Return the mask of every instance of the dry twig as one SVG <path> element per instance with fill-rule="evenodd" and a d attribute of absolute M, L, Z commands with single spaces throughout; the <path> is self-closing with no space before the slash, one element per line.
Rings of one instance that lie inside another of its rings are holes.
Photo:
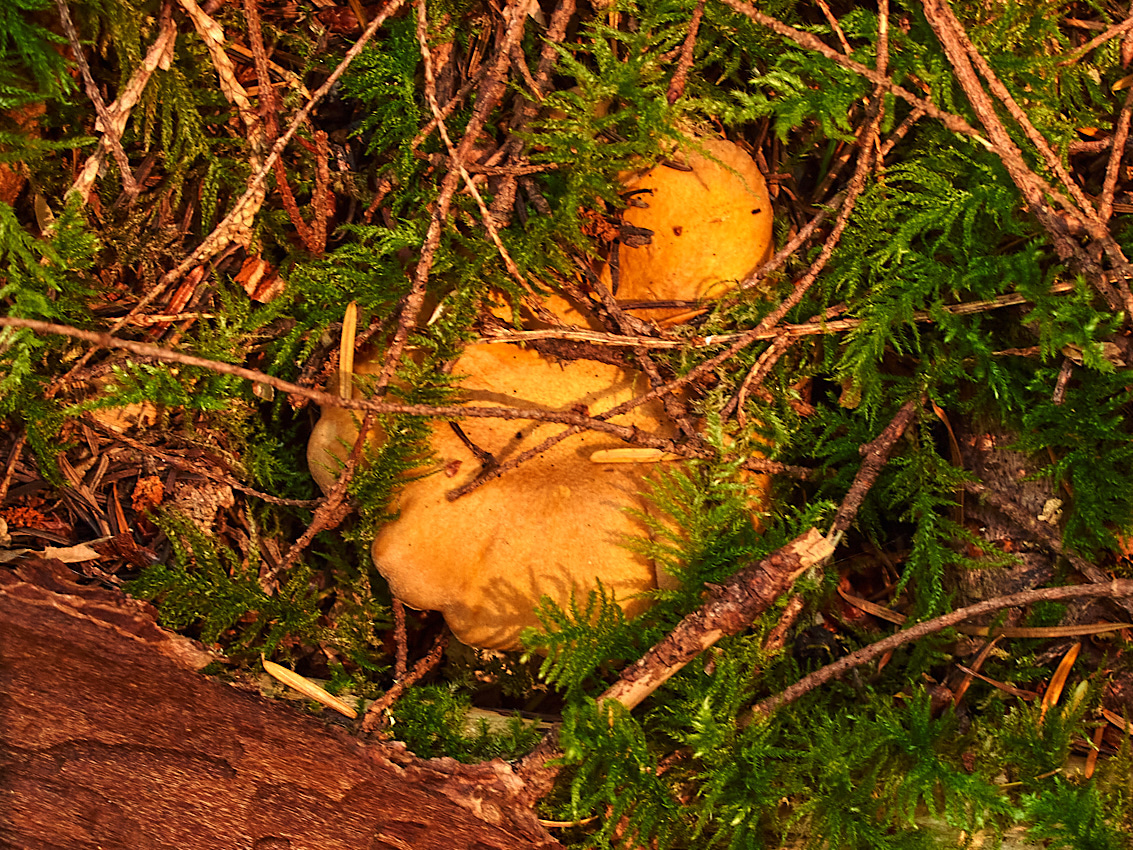
<path fill-rule="evenodd" d="M 335 528 L 349 515 L 353 508 L 347 500 L 349 484 L 362 458 L 373 423 L 374 415 L 373 411 L 367 411 L 361 421 L 358 435 L 339 475 L 329 494 L 315 512 L 311 522 L 300 537 L 291 546 L 274 574 L 285 573 L 298 562 L 302 553 L 319 532 Z"/>
<path fill-rule="evenodd" d="M 1133 580 L 1116 581 L 1074 586 L 1035 589 L 984 601 L 917 624 L 874 643 L 814 672 L 783 691 L 760 702 L 752 710 L 753 717 L 765 716 L 793 702 L 809 692 L 855 668 L 899 647 L 952 627 L 970 619 L 1009 608 L 1028 606 L 1037 602 L 1090 597 L 1128 598 L 1133 595 Z"/>
<path fill-rule="evenodd" d="M 862 464 L 846 496 L 837 511 L 828 537 L 836 542 L 849 527 L 869 490 L 884 467 L 894 446 L 909 425 L 919 405 L 919 400 L 913 399 L 904 404 L 883 431 L 871 442 L 861 446 L 859 451 L 863 458 Z"/>
<path fill-rule="evenodd" d="M 84 50 L 74 26 L 66 0 L 55 0 L 62 25 L 82 77 L 87 94 L 94 106 L 104 133 L 103 137 L 113 156 L 119 169 L 124 189 L 129 197 L 136 196 L 139 190 L 132 173 L 128 158 L 121 144 L 121 136 L 91 74 Z"/>
<path fill-rule="evenodd" d="M 676 70 L 671 78 L 667 93 L 667 100 L 670 105 L 674 103 L 683 95 L 688 75 L 693 63 L 695 45 L 700 23 L 704 12 L 705 0 L 699 0 L 690 19 L 688 32 L 682 45 Z"/>
<path fill-rule="evenodd" d="M 384 712 L 395 703 L 406 690 L 419 681 L 439 664 L 448 643 L 448 633 L 442 633 L 437 638 L 429 653 L 417 662 L 412 671 L 400 679 L 381 697 L 368 707 L 362 725 L 363 731 L 373 732 L 382 721 Z"/>
<path fill-rule="evenodd" d="M 726 635 L 736 634 L 749 627 L 757 616 L 768 609 L 793 583 L 798 576 L 833 553 L 833 547 L 817 530 L 812 528 L 762 560 L 739 571 L 723 585 L 709 587 L 704 603 L 694 612 L 688 615 L 661 641 L 636 662 L 623 670 L 617 682 L 599 697 L 599 702 L 612 701 L 630 709 L 639 704 L 698 655 Z M 548 761 L 559 756 L 557 737 L 552 731 L 521 763 L 517 771 L 526 786 L 525 796 L 532 801 L 546 796 L 561 768 L 548 765 Z"/>
<path fill-rule="evenodd" d="M 1121 164 L 1129 137 L 1131 113 L 1133 113 L 1133 87 L 1128 92 L 1119 115 L 1111 142 L 1110 155 L 1108 159 L 1104 183 L 1098 210 L 1098 217 L 1103 223 L 1109 220 L 1113 211 L 1113 201 Z"/>
<path fill-rule="evenodd" d="M 1074 50 L 1069 57 L 1062 61 L 1060 65 L 1069 65 L 1079 60 L 1082 56 L 1108 41 L 1133 29 L 1133 15 L 1120 23 L 1112 26 L 1100 34 Z"/>
<path fill-rule="evenodd" d="M 962 27 L 944 0 L 928 0 L 924 5 L 925 13 L 937 36 L 969 101 L 988 133 L 996 153 L 1024 197 L 1032 213 L 1047 232 L 1060 258 L 1082 270 L 1114 311 L 1124 305 L 1127 321 L 1133 320 L 1133 295 L 1127 282 L 1133 275 L 1133 269 L 1084 194 L 1062 166 L 1060 161 L 972 45 Z M 981 69 L 993 90 L 1008 108 L 1008 112 L 1021 126 L 1042 157 L 1069 189 L 1077 204 L 1071 202 L 1030 169 L 1002 122 L 977 77 L 972 62 Z M 1093 261 L 1089 259 L 1071 236 L 1067 223 L 1050 209 L 1044 198 L 1044 194 L 1058 203 L 1102 248 L 1118 272 L 1115 290 Z"/>
<path fill-rule="evenodd" d="M 452 198 L 461 177 L 459 164 L 467 160 L 480 133 L 504 90 L 506 72 L 509 62 L 510 45 L 518 43 L 522 36 L 532 0 L 509 0 L 507 7 L 508 23 L 501 48 L 479 88 L 476 107 L 467 125 L 460 143 L 450 154 L 453 166 L 443 178 L 440 193 L 433 206 L 433 215 L 415 268 L 410 291 L 405 299 L 397 329 L 387 349 L 382 368 L 375 380 L 375 390 L 380 395 L 388 385 L 403 354 L 411 329 L 415 327 L 424 303 L 425 288 L 436 253 L 439 247 L 442 230 L 447 221 Z"/>
<path fill-rule="evenodd" d="M 390 0 L 367 26 L 359 38 L 328 77 L 293 118 L 287 129 L 277 140 L 248 181 L 248 186 L 226 215 L 191 254 L 161 277 L 157 284 L 141 297 L 126 315 L 118 319 L 110 329 L 112 334 L 130 322 L 151 303 L 188 272 L 226 249 L 240 233 L 250 232 L 254 217 L 264 197 L 264 182 L 287 145 L 321 100 L 327 95 L 384 22 L 398 11 L 407 0 Z M 153 71 L 170 57 L 175 29 L 170 18 L 167 26 L 163 18 L 161 32 L 127 90 L 119 99 L 123 105 L 117 112 L 111 107 L 111 114 L 119 133 Z M 80 191 L 86 198 L 101 161 L 92 156 L 70 191 Z M 94 354 L 92 349 L 78 359 L 64 380 L 85 366 Z M 202 18 L 198 26 L 209 32 L 211 19 Z M 181 0 L 183 6 L 188 3 L 195 6 L 194 0 Z"/>
<path fill-rule="evenodd" d="M 337 395 L 299 385 L 259 371 L 165 349 L 154 345 L 116 338 L 109 334 L 78 329 L 63 325 L 27 319 L 0 316 L 0 326 L 21 327 L 45 334 L 58 334 L 92 343 L 101 348 L 124 350 L 143 357 L 205 369 L 268 385 L 279 391 L 311 400 L 322 406 L 336 406 L 359 411 L 452 419 L 466 418 L 495 418 L 511 420 L 519 419 L 551 422 L 608 433 L 631 444 L 654 448 L 688 457 L 706 457 L 708 452 L 678 445 L 670 440 L 654 437 L 634 427 L 616 425 L 602 419 L 571 412 L 505 407 L 437 406 L 393 403 L 377 399 L 344 399 Z M 800 472 L 795 468 L 780 464 L 766 463 L 766 471 Z"/>
<path fill-rule="evenodd" d="M 146 55 L 119 96 L 107 109 L 107 118 L 103 122 L 103 135 L 100 139 L 97 150 L 88 157 L 83 167 L 67 192 L 68 196 L 76 193 L 85 203 L 88 199 L 103 161 L 114 140 L 120 138 L 130 114 L 139 99 L 152 74 L 160 67 L 167 67 L 171 59 L 176 32 L 176 27 L 172 18 L 172 0 L 164 0 L 158 21 L 158 33 Z"/>

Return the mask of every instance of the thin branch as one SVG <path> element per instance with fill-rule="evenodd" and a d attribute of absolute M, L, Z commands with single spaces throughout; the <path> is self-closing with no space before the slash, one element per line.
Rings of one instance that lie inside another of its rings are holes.
<path fill-rule="evenodd" d="M 624 333 L 641 327 L 641 321 L 627 314 L 614 297 L 610 289 L 596 276 L 591 275 L 589 280 L 590 288 L 600 299 L 607 315 L 617 329 Z M 665 394 L 661 399 L 667 415 L 675 422 L 686 439 L 701 443 L 700 435 L 689 416 L 687 406 L 682 399 L 674 394 Z M 631 353 L 654 388 L 663 386 L 664 381 L 647 347 L 642 346 L 633 348 Z"/>
<path fill-rule="evenodd" d="M 158 20 L 158 33 L 146 55 L 116 100 L 107 108 L 108 122 L 104 122 L 103 135 L 95 152 L 88 157 L 78 175 L 65 195 L 77 194 L 86 204 L 106 154 L 112 143 L 112 139 L 120 138 L 129 116 L 153 73 L 170 59 L 176 34 L 176 27 L 172 18 L 172 0 L 164 0 Z"/>
<path fill-rule="evenodd" d="M 1106 42 L 1133 29 L 1133 15 L 1120 23 L 1112 26 L 1094 38 L 1072 51 L 1068 58 L 1058 64 L 1065 66 L 1075 63 L 1085 54 Z"/>
<path fill-rule="evenodd" d="M 915 625 L 874 643 L 814 672 L 782 691 L 758 703 L 752 710 L 752 717 L 766 716 L 849 671 L 902 646 L 957 625 L 967 620 L 1008 608 L 1028 606 L 1038 602 L 1090 597 L 1107 597 L 1118 599 L 1133 596 L 1133 580 L 1116 580 L 1108 582 L 1074 586 L 1035 589 L 984 601 Z"/>
<path fill-rule="evenodd" d="M 0 327 L 23 327 L 42 334 L 58 334 L 89 342 L 101 348 L 125 350 L 140 356 L 209 370 L 268 385 L 282 392 L 306 398 L 322 406 L 340 407 L 366 412 L 450 419 L 477 418 L 517 419 L 551 422 L 610 434 L 628 443 L 655 448 L 692 457 L 707 457 L 707 451 L 681 447 L 666 439 L 654 437 L 635 427 L 617 425 L 601 419 L 571 412 L 509 407 L 437 406 L 394 403 L 376 399 L 344 399 L 338 395 L 296 384 L 259 371 L 165 349 L 154 345 L 116 338 L 107 333 L 88 331 L 37 320 L 0 316 Z"/>
<path fill-rule="evenodd" d="M 478 476 L 446 493 L 446 498 L 451 501 L 457 500 L 542 454 L 560 442 L 582 432 L 585 427 L 573 426 L 547 438 L 535 446 L 503 462 L 482 470 Z M 746 470 L 806 479 L 811 477 L 812 471 L 802 467 L 792 466 L 775 461 L 752 457 L 747 459 L 742 466 Z M 710 450 L 670 441 L 665 451 L 687 458 L 710 456 Z M 599 417 L 612 415 L 608 411 Z M 640 445 L 650 445 L 643 441 Z"/>
<path fill-rule="evenodd" d="M 338 527 L 353 509 L 348 500 L 348 486 L 362 460 L 374 419 L 374 411 L 367 411 L 362 417 L 358 434 L 340 473 L 325 500 L 319 506 L 306 530 L 290 547 L 271 577 L 284 573 L 296 564 L 304 551 L 318 533 Z"/>
<path fill-rule="evenodd" d="M 1066 146 L 1068 154 L 1072 156 L 1082 154 L 1094 154 L 1104 152 L 1112 147 L 1113 138 L 1110 136 L 1103 139 L 1092 141 L 1072 140 Z M 1127 150 L 1133 147 L 1127 139 L 1126 144 Z"/>
<path fill-rule="evenodd" d="M 1055 385 L 1055 388 L 1051 395 L 1052 404 L 1061 405 L 1065 402 L 1065 396 L 1069 385 L 1069 381 L 1074 371 L 1074 364 L 1071 358 L 1064 356 Z"/>
<path fill-rule="evenodd" d="M 481 66 L 473 76 L 466 80 L 453 96 L 442 106 L 438 114 L 431 118 L 414 137 L 409 144 L 409 150 L 416 150 L 436 129 L 439 120 L 447 119 L 456 108 L 464 101 L 474 88 L 481 84 L 488 72 L 487 66 Z"/>
<path fill-rule="evenodd" d="M 539 62 L 533 81 L 535 99 L 525 99 L 514 112 L 509 128 L 509 134 L 498 152 L 504 165 L 514 165 L 526 144 L 523 135 L 538 112 L 540 99 L 549 91 L 551 73 L 558 55 L 556 47 L 565 38 L 568 26 L 576 11 L 576 0 L 561 0 L 552 15 L 541 50 Z M 494 220 L 501 228 L 509 222 L 517 190 L 518 182 L 515 176 L 508 174 L 499 182 L 490 210 Z"/>
<path fill-rule="evenodd" d="M 925 114 L 920 108 L 914 108 L 905 118 L 902 122 L 890 135 L 878 151 L 878 157 L 880 161 L 884 160 L 898 143 Z"/>
<path fill-rule="evenodd" d="M 864 459 L 847 494 L 839 507 L 829 533 L 829 539 L 836 540 L 848 529 L 865 497 L 884 467 L 897 440 L 903 435 L 919 405 L 919 399 L 912 399 L 905 403 L 884 430 L 871 442 L 863 445 L 858 449 Z"/>
<path fill-rule="evenodd" d="M 601 345 L 630 347 L 637 346 L 653 349 L 669 349 L 694 348 L 698 350 L 718 345 L 731 345 L 750 332 L 687 337 L 682 339 L 616 335 L 587 330 L 545 329 L 532 331 L 494 331 L 479 338 L 476 342 L 489 343 L 520 343 L 549 339 L 557 339 Z M 855 329 L 863 323 L 861 319 L 828 319 L 820 315 L 800 324 L 781 324 L 755 335 L 753 341 L 774 339 L 784 334 L 799 337 L 831 334 Z M 994 298 L 943 306 L 942 310 L 953 315 L 966 315 L 1029 303 L 1028 299 L 1019 293 L 1008 293 Z M 1070 281 L 1052 284 L 1048 294 L 1063 294 L 1074 290 L 1076 285 Z M 936 317 L 929 311 L 915 311 L 911 321 L 922 322 L 934 322 Z"/>
<path fill-rule="evenodd" d="M 831 30 L 835 35 L 841 47 L 844 54 L 848 56 L 852 54 L 852 49 L 839 22 L 828 5 L 824 0 L 815 0 L 823 14 L 826 18 Z"/>
<path fill-rule="evenodd" d="M 1091 265 L 1080 257 L 1081 251 L 1069 236 L 1066 223 L 1046 209 L 1042 196 L 1044 192 L 1057 202 L 1096 240 L 1119 272 L 1116 294 L 1096 271 L 1090 275 L 1091 281 L 1113 309 L 1118 309 L 1117 294 L 1125 308 L 1127 321 L 1133 321 L 1133 294 L 1127 280 L 1133 276 L 1133 269 L 1089 200 L 1063 167 L 1061 161 L 975 48 L 946 0 L 931 0 L 924 4 L 925 14 L 937 35 L 969 100 L 996 146 L 995 150 L 1040 222 L 1048 232 L 1056 249 L 1064 260 L 1075 256 L 1084 267 Z M 1014 144 L 974 74 L 969 61 L 979 69 L 992 91 L 1005 105 L 1008 112 L 1024 131 L 1046 164 L 1066 186 L 1077 205 L 1073 205 L 1027 166 L 1020 151 Z"/>
<path fill-rule="evenodd" d="M 603 693 L 598 701 L 615 700 L 630 710 L 639 704 L 699 654 L 725 636 L 736 634 L 750 627 L 756 617 L 770 608 L 781 595 L 787 591 L 799 575 L 832 555 L 835 547 L 816 530 L 812 528 L 762 560 L 739 571 L 723 585 L 709 587 L 706 600 L 698 609 L 684 618 L 663 640 L 653 647 L 639 660 L 622 671 L 618 681 Z"/>
<path fill-rule="evenodd" d="M 259 85 L 259 114 L 264 127 L 267 141 L 274 142 L 279 133 L 278 114 L 279 102 L 271 80 L 266 49 L 263 41 L 262 26 L 258 8 L 258 0 L 244 0 L 243 4 L 248 30 L 248 38 Z"/>
<path fill-rule="evenodd" d="M 70 15 L 66 0 L 56 0 L 56 4 L 62 24 L 81 74 L 87 94 L 94 106 L 104 133 L 104 138 L 119 168 L 124 190 L 131 199 L 138 194 L 139 189 L 134 179 L 127 155 L 122 148 L 120 134 L 91 74 L 81 42 Z"/>
<path fill-rule="evenodd" d="M 708 587 L 704 604 L 685 618 L 663 639 L 636 662 L 623 670 L 618 680 L 598 698 L 598 702 L 615 701 L 630 710 L 639 704 L 698 655 L 724 637 L 747 629 L 758 615 L 769 609 L 803 572 L 831 555 L 835 549 L 816 529 L 812 528 L 762 560 L 740 570 L 723 585 Z M 520 763 L 516 772 L 525 783 L 525 797 L 530 800 L 540 799 L 549 791 L 561 767 L 546 762 L 561 756 L 553 731 Z"/>
<path fill-rule="evenodd" d="M 723 4 L 796 44 L 816 52 L 863 77 L 888 92 L 920 109 L 927 115 L 938 120 L 950 130 L 970 137 L 991 150 L 991 143 L 963 118 L 940 109 L 929 101 L 919 97 L 893 82 L 886 76 L 833 50 L 814 35 L 791 27 L 764 13 L 742 0 L 718 0 Z"/>
<path fill-rule="evenodd" d="M 878 9 L 878 18 L 877 59 L 877 69 L 880 74 L 887 74 L 889 57 L 889 21 L 890 15 L 889 0 L 879 0 Z"/>
<path fill-rule="evenodd" d="M 690 19 L 688 32 L 682 45 L 678 61 L 677 68 L 672 77 L 667 92 L 667 100 L 670 105 L 674 103 L 683 95 L 688 75 L 693 63 L 695 45 L 701 20 L 704 12 L 705 0 L 699 0 Z"/>
<path fill-rule="evenodd" d="M 511 54 L 511 67 L 519 73 L 536 102 L 542 102 L 543 95 L 537 82 L 533 76 L 527 64 L 521 45 L 512 45 Z"/>
<path fill-rule="evenodd" d="M 954 35 L 974 66 L 985 79 L 991 93 L 1003 103 L 1008 113 L 1024 132 L 1046 165 L 1066 187 L 1084 215 L 1088 217 L 1096 215 L 1093 205 L 1073 178 L 1069 174 L 1046 138 L 1039 132 L 1023 109 L 1018 104 L 983 56 L 976 48 L 947 2 L 941 2 L 939 8 L 944 20 L 948 22 Z"/>
<path fill-rule="evenodd" d="M 880 86 L 876 87 L 870 104 L 867 109 L 865 126 L 858 140 L 859 157 L 835 225 L 823 246 L 819 260 L 808 273 L 813 281 L 833 251 L 847 223 L 858 196 L 863 190 L 869 173 L 881 160 L 874 155 L 878 144 L 884 102 Z M 741 425 L 744 420 L 743 407 L 747 393 L 766 376 L 777 361 L 796 339 L 789 334 L 780 334 L 759 359 L 754 367 L 745 378 L 733 401 Z M 884 72 L 888 58 L 887 26 L 888 16 L 887 0 L 882 0 L 881 11 L 884 32 L 886 36 L 878 53 L 878 71 Z"/>
<path fill-rule="evenodd" d="M 395 654 L 394 677 L 395 682 L 403 679 L 407 673 L 407 639 L 406 616 L 406 605 L 395 595 L 392 600 L 392 609 L 394 621 L 394 632 Z"/>
<path fill-rule="evenodd" d="M 8 494 L 15 469 L 27 440 L 27 434 L 26 429 L 22 429 L 16 437 L 13 443 L 4 467 L 4 473 L 0 480 L 0 505 L 4 502 Z"/>
<path fill-rule="evenodd" d="M 786 333 L 782 333 L 773 339 L 772 343 L 763 351 L 742 382 L 738 391 L 723 409 L 720 415 L 727 420 L 734 411 L 741 428 L 746 426 L 746 414 L 744 409 L 748 396 L 753 389 L 761 384 L 774 366 L 798 338 Z"/>
<path fill-rule="evenodd" d="M 1067 559 L 1075 569 L 1093 583 L 1100 584 L 1111 579 L 1099 568 L 1071 550 L 1065 548 L 1055 529 L 1039 521 L 1018 506 L 1006 495 L 981 482 L 965 481 L 963 485 L 965 490 L 991 505 L 1040 542 L 1049 550 Z M 1133 614 L 1133 602 L 1126 600 L 1119 600 L 1119 604 L 1128 612 Z"/>
<path fill-rule="evenodd" d="M 760 285 L 766 277 L 783 267 L 786 263 L 814 234 L 830 215 L 844 203 L 844 196 L 836 198 L 829 206 L 822 209 L 785 245 L 780 249 L 767 261 L 737 284 L 734 293 L 726 296 L 720 302 L 721 307 L 725 309 L 740 301 L 740 293 Z"/>
<path fill-rule="evenodd" d="M 501 239 L 492 217 L 473 179 L 467 170 L 464 159 L 459 157 L 440 112 L 440 108 L 436 95 L 436 82 L 433 56 L 429 43 L 425 0 L 416 0 L 417 16 L 417 36 L 419 48 L 423 61 L 426 100 L 436 121 L 436 126 L 449 155 L 451 165 L 458 171 L 469 193 L 475 201 L 480 212 L 483 225 L 511 277 L 524 289 L 530 288 Z M 518 40 L 511 45 L 518 48 Z"/>
<path fill-rule="evenodd" d="M 363 731 L 373 732 L 383 719 L 383 713 L 395 703 L 408 688 L 415 684 L 439 664 L 449 640 L 448 632 L 439 635 L 429 653 L 417 662 L 410 673 L 397 681 L 387 692 L 369 706 L 364 717 L 362 725 Z"/>
<path fill-rule="evenodd" d="M 375 390 L 381 394 L 389 383 L 400 360 L 412 328 L 416 324 L 424 303 L 426 285 L 435 255 L 439 247 L 441 234 L 447 220 L 452 198 L 461 176 L 458 170 L 450 170 L 443 179 L 439 196 L 434 203 L 433 216 L 415 269 L 410 291 L 405 300 L 398 326 L 386 352 L 382 367 L 375 381 Z M 534 0 L 509 0 L 507 8 L 510 16 L 502 44 L 479 90 L 475 109 L 465 129 L 464 136 L 452 156 L 453 165 L 458 165 L 467 159 L 476 140 L 504 91 L 506 71 L 509 61 L 510 45 L 518 43 L 522 36 L 530 7 Z"/>
<path fill-rule="evenodd" d="M 1112 139 L 1112 146 L 1108 160 L 1105 179 L 1099 205 L 1098 216 L 1102 222 L 1108 222 L 1113 212 L 1113 200 L 1127 141 L 1129 137 L 1131 113 L 1133 109 L 1133 88 L 1130 88 L 1118 118 Z"/>

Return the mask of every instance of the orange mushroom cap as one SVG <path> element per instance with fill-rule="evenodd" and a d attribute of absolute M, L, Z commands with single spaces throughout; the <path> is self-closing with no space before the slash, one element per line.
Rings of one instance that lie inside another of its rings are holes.
<path fill-rule="evenodd" d="M 544 594 L 565 608 L 573 595 L 581 601 L 600 583 L 632 617 L 649 604 L 640 595 L 658 586 L 658 570 L 650 560 L 624 546 L 626 539 L 647 536 L 648 527 L 630 508 L 647 515 L 651 509 L 643 494 L 643 480 L 657 468 L 655 463 L 592 462 L 592 453 L 625 446 L 617 437 L 589 430 L 566 438 L 515 469 L 450 502 L 448 493 L 478 476 L 482 462 L 449 422 L 436 420 L 429 441 L 435 458 L 424 477 L 406 483 L 391 506 L 398 519 L 379 529 L 372 548 L 373 560 L 397 597 L 413 608 L 441 611 L 458 639 L 481 648 L 516 649 L 523 629 L 540 625 L 534 609 Z M 467 347 L 454 366 L 466 404 L 599 414 L 649 389 L 643 377 L 607 364 L 584 360 L 560 362 L 512 344 L 480 344 Z M 557 423 L 476 417 L 458 423 L 467 440 L 502 464 L 567 427 Z M 358 431 L 357 412 L 328 407 L 314 430 L 308 448 L 309 469 L 325 492 L 330 489 Z M 647 403 L 611 421 L 666 437 L 672 434 L 659 405 Z M 355 365 L 361 374 L 375 367 L 364 359 Z M 372 431 L 371 439 L 383 439 L 381 431 Z"/>
<path fill-rule="evenodd" d="M 771 253 L 773 213 L 764 177 L 750 156 L 736 145 L 723 139 L 696 139 L 678 153 L 690 171 L 659 165 L 624 181 L 631 203 L 622 215 L 627 223 L 653 232 L 649 243 L 640 247 L 622 246 L 619 252 L 616 296 L 619 302 L 704 300 L 720 297 L 768 259 Z M 635 311 L 641 317 L 665 319 L 681 311 L 670 309 Z M 609 266 L 601 272 L 606 285 L 613 283 Z"/>
<path fill-rule="evenodd" d="M 477 476 L 482 463 L 448 422 L 437 422 L 430 442 L 436 458 L 436 472 L 404 486 L 392 507 L 400 513 L 396 521 L 380 529 L 372 548 L 373 559 L 397 596 L 412 607 L 441 611 L 458 639 L 483 648 L 515 649 L 522 629 L 539 625 L 534 606 L 544 594 L 566 608 L 573 592 L 581 601 L 600 582 L 632 616 L 648 604 L 639 595 L 658 586 L 655 564 L 624 546 L 626 538 L 646 536 L 648 529 L 628 508 L 649 512 L 641 484 L 654 465 L 592 463 L 592 452 L 624 445 L 615 436 L 587 431 L 564 439 L 516 469 L 451 502 L 447 493 Z M 641 378 L 610 365 L 583 360 L 560 363 L 514 345 L 470 345 L 455 365 L 467 403 L 569 411 L 583 407 L 593 416 L 645 391 Z M 534 421 L 473 418 L 458 423 L 470 442 L 503 463 L 566 428 L 562 425 Z M 667 434 L 659 408 L 646 404 L 613 421 Z"/>

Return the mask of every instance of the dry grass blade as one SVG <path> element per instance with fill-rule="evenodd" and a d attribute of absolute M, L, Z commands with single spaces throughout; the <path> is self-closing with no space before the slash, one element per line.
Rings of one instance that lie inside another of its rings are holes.
<path fill-rule="evenodd" d="M 970 677 L 976 678 L 990 685 L 1003 693 L 1023 699 L 1028 700 L 1032 700 L 1038 698 L 1038 693 L 1024 689 L 1020 689 L 1007 683 L 1001 682 L 990 678 L 978 672 L 963 665 L 957 664 L 956 667 Z M 967 682 L 964 683 L 965 691 L 967 686 Z"/>
<path fill-rule="evenodd" d="M 1101 708 L 1100 711 L 1103 717 L 1110 723 L 1129 735 L 1133 735 L 1133 723 L 1129 722 L 1114 712 L 1105 708 Z"/>
<path fill-rule="evenodd" d="M 339 396 L 344 399 L 352 397 L 353 391 L 352 387 L 354 370 L 355 342 L 357 331 L 357 302 L 351 301 L 344 312 L 339 351 Z"/>
<path fill-rule="evenodd" d="M 1074 644 L 1066 653 L 1058 666 L 1049 683 L 1042 700 L 1040 716 L 1040 722 L 1044 719 L 1049 709 L 1058 703 L 1074 663 L 1077 659 L 1081 649 L 1081 642 Z"/>
<path fill-rule="evenodd" d="M 953 707 L 958 707 L 971 684 L 972 679 L 981 675 L 979 671 L 1001 638 L 998 636 L 986 642 L 972 663 L 970 669 L 958 666 L 966 675 L 954 688 Z"/>
<path fill-rule="evenodd" d="M 271 677 L 294 690 L 351 719 L 356 719 L 358 715 L 356 710 L 318 685 L 302 676 L 272 661 L 262 659 L 263 668 Z"/>

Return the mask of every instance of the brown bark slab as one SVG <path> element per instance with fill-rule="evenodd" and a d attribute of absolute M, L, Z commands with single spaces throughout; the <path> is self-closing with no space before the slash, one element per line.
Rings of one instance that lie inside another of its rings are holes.
<path fill-rule="evenodd" d="M 397 746 L 364 744 L 322 721 L 195 672 L 209 657 L 190 642 L 157 628 L 148 607 L 113 591 L 75 585 L 70 572 L 58 562 L 39 561 L 23 564 L 17 572 L 0 571 L 0 848 L 128 848 L 132 850 L 338 850 L 553 848 L 560 846 L 516 799 L 523 786 L 503 762 L 464 766 L 450 760 L 421 761 Z"/>

